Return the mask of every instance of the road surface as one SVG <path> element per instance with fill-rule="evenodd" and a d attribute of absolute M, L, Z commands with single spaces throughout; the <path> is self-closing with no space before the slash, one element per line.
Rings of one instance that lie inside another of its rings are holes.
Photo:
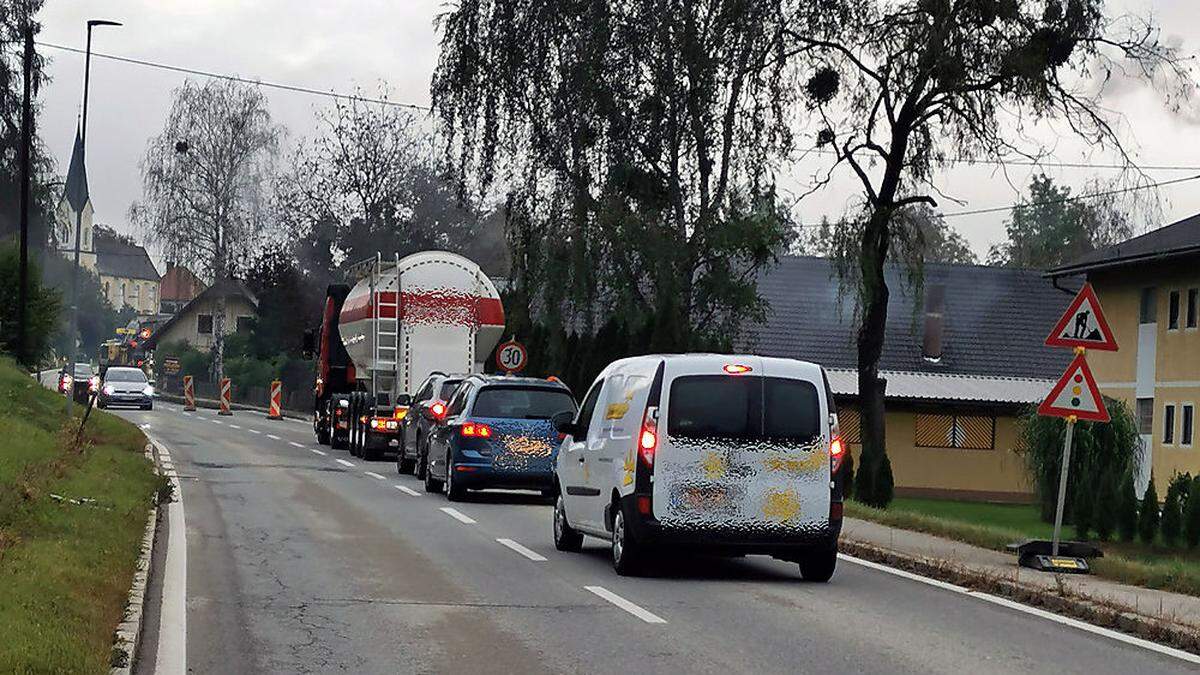
<path fill-rule="evenodd" d="M 271 421 L 249 411 L 222 418 L 209 409 L 186 414 L 177 406 L 159 402 L 153 412 L 120 412 L 168 448 L 181 481 L 186 520 L 186 654 L 188 670 L 198 673 L 591 672 L 786 673 L 1179 673 L 1193 667 L 1170 656 L 845 561 L 830 584 L 802 583 L 795 566 L 765 558 L 669 560 L 647 578 L 619 578 L 610 567 L 607 546 L 589 538 L 582 554 L 556 552 L 551 539 L 551 505 L 530 493 L 487 493 L 456 505 L 424 492 L 416 478 L 396 475 L 394 462 L 365 462 L 314 443 L 309 425 L 295 420 Z M 151 629 L 143 663 L 153 663 L 158 633 Z"/>

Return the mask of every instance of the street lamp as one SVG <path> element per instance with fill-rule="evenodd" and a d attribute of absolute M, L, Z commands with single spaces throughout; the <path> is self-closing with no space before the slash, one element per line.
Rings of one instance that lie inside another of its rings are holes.
<path fill-rule="evenodd" d="M 77 346 L 76 335 L 78 323 L 78 283 L 80 259 L 80 243 L 83 205 L 79 206 L 76 216 L 73 263 L 71 282 L 71 317 L 68 336 L 69 340 L 69 353 L 68 370 L 74 383 L 75 377 L 75 365 L 77 358 Z M 80 138 L 81 167 L 86 167 L 85 157 L 89 84 L 90 76 L 90 52 L 92 37 L 92 29 L 97 26 L 120 26 L 122 23 L 106 20 L 93 19 L 86 22 L 87 32 L 85 58 L 85 70 Z M 72 415 L 73 393 L 73 388 L 68 392 L 66 403 L 66 412 L 68 419 Z"/>

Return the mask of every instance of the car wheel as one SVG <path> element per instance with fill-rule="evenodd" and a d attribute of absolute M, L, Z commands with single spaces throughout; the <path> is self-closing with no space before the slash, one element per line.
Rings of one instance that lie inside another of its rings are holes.
<path fill-rule="evenodd" d="M 98 401 L 96 405 L 97 405 L 97 407 L 101 409 L 105 409 L 107 407 L 106 403 L 102 401 Z"/>
<path fill-rule="evenodd" d="M 314 431 L 318 444 L 323 445 L 331 445 L 331 435 L 325 425 L 321 424 L 319 420 L 314 423 Z"/>
<path fill-rule="evenodd" d="M 425 491 L 429 493 L 441 493 L 443 486 L 443 482 L 434 478 L 430 467 L 426 466 L 424 470 L 423 483 Z"/>
<path fill-rule="evenodd" d="M 575 530 L 570 526 L 566 516 L 564 500 L 560 495 L 556 501 L 553 523 L 554 543 L 557 551 L 578 552 L 582 549 L 583 535 Z"/>
<path fill-rule="evenodd" d="M 837 549 L 836 545 L 829 549 L 814 551 L 805 555 L 799 562 L 799 567 L 802 578 L 806 581 L 817 582 L 828 582 L 835 572 L 837 560 Z"/>
<path fill-rule="evenodd" d="M 346 436 L 340 436 L 336 434 L 331 434 L 330 447 L 333 449 L 345 449 L 347 446 L 347 440 Z"/>
<path fill-rule="evenodd" d="M 151 403 L 143 406 L 142 405 L 142 410 L 149 411 L 153 409 L 153 404 Z"/>
<path fill-rule="evenodd" d="M 638 575 L 643 563 L 644 552 L 640 544 L 633 540 L 630 536 L 626 526 L 626 520 L 622 509 L 618 507 L 614 517 L 612 536 L 612 561 L 615 571 L 622 576 Z"/>
<path fill-rule="evenodd" d="M 445 486 L 447 499 L 454 502 L 463 501 L 466 495 L 466 490 L 463 488 L 453 479 L 454 473 L 448 453 L 446 460 L 446 475 Z"/>
<path fill-rule="evenodd" d="M 420 480 L 424 480 L 427 474 L 426 456 L 423 451 L 418 450 L 418 454 L 416 459 L 414 471 L 414 476 Z"/>

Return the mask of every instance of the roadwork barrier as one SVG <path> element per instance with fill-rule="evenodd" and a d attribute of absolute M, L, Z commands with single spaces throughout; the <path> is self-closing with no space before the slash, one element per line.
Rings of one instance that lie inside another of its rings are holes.
<path fill-rule="evenodd" d="M 230 378 L 222 378 L 220 381 L 219 415 L 232 415 L 231 402 L 231 390 L 232 384 Z"/>
<path fill-rule="evenodd" d="M 283 418 L 282 411 L 282 382 L 278 380 L 271 382 L 269 406 L 268 419 L 278 420 Z"/>
<path fill-rule="evenodd" d="M 184 410 L 189 411 L 196 411 L 195 392 L 193 376 L 187 374 L 183 379 Z"/>

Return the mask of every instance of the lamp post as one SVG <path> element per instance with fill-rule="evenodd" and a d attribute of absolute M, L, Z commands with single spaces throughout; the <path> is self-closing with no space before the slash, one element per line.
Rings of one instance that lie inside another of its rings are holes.
<path fill-rule="evenodd" d="M 70 324 L 69 328 L 68 371 L 71 376 L 71 388 L 67 391 L 66 410 L 67 417 L 71 417 L 74 391 L 75 369 L 78 347 L 76 337 L 78 322 L 78 289 L 83 203 L 76 214 L 71 290 Z M 86 139 L 89 83 L 90 77 L 90 50 L 92 38 L 92 29 L 97 26 L 121 26 L 120 22 L 93 19 L 87 21 L 87 32 L 85 58 L 85 71 L 80 135 L 81 163 L 86 168 Z"/>

